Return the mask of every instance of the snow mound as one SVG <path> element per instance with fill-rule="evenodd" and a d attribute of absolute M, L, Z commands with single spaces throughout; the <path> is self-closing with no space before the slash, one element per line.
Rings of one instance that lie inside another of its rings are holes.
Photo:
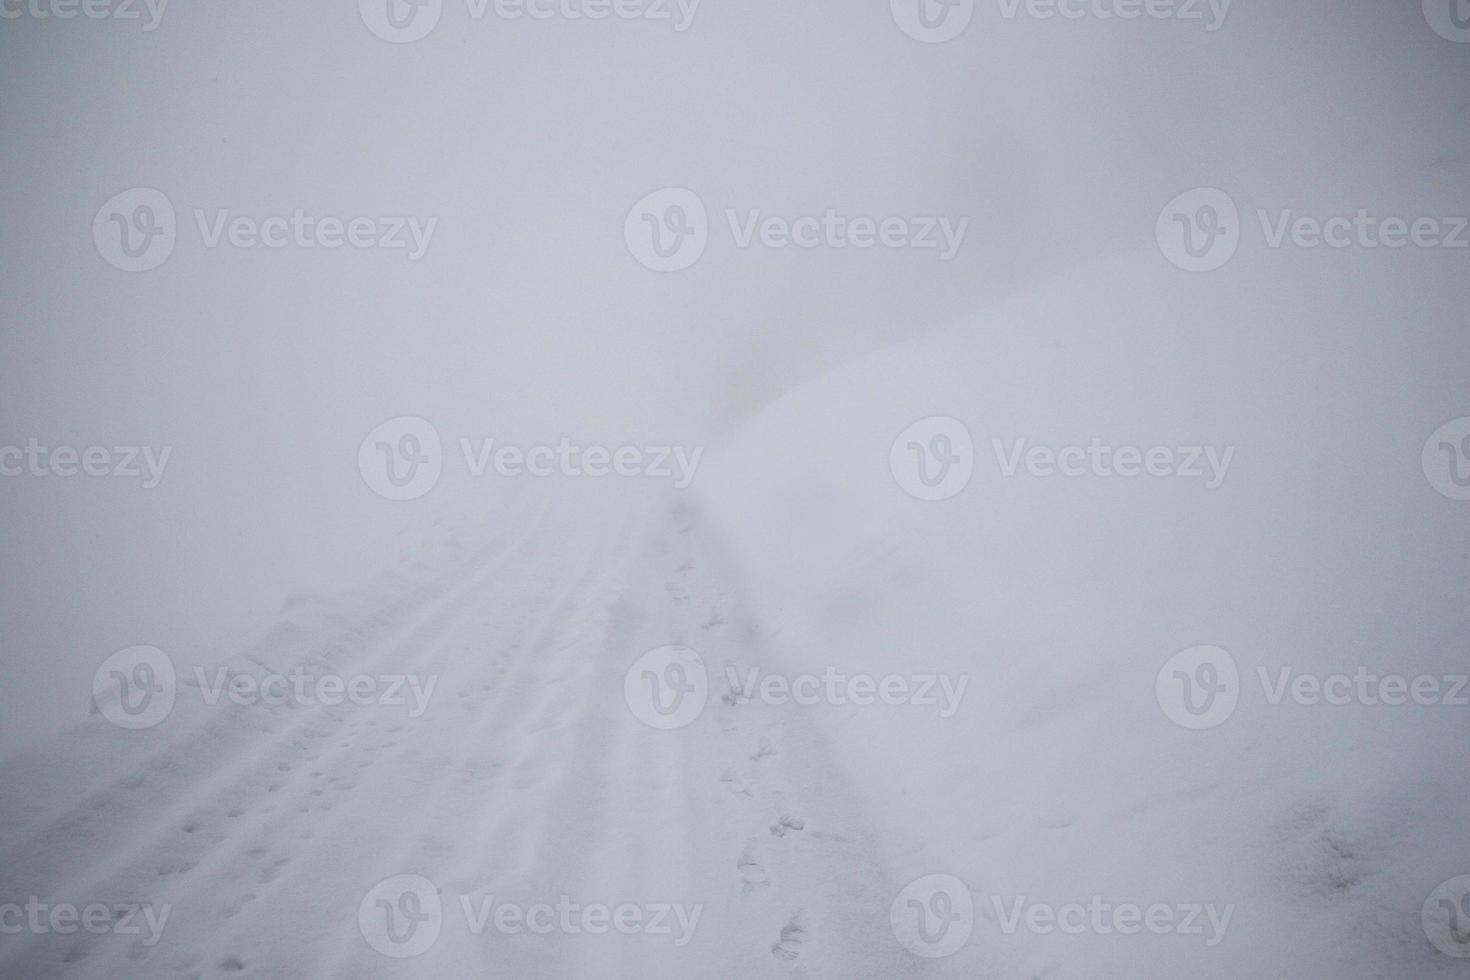
<path fill-rule="evenodd" d="M 872 355 L 804 385 L 770 407 L 710 459 L 699 489 L 753 590 L 763 627 L 785 659 L 774 671 L 968 678 L 963 700 L 952 716 L 914 703 L 812 706 L 846 772 L 868 802 L 896 882 L 953 874 L 974 895 L 974 933 L 937 971 L 952 976 L 1453 976 L 1462 965 L 1429 944 L 1420 910 L 1437 884 L 1466 872 L 1469 709 L 1448 704 L 1310 704 L 1277 692 L 1283 675 L 1463 675 L 1470 557 L 1464 506 L 1435 493 L 1420 468 L 1426 437 L 1470 407 L 1454 399 L 1470 350 L 1462 316 L 1470 301 L 1462 254 L 1242 250 L 1228 267 L 1207 276 L 1177 271 L 1152 248 L 1112 258 L 922 338 Z M 973 478 L 957 496 L 930 502 L 907 493 L 890 470 L 893 442 L 919 419 L 959 420 L 974 439 Z M 1220 647 L 1238 667 L 1237 706 L 1223 721 L 1193 730 L 1172 720 L 1155 688 L 1174 654 L 1200 646 Z M 1169 449 L 1177 465 L 1192 447 L 1234 451 L 1217 481 L 1201 453 L 1198 475 L 1119 477 L 1083 464 L 1077 477 L 1026 466 L 1024 451 L 1093 445 Z M 1029 908 L 1199 906 L 1197 929 L 1126 935 L 1104 925 L 1027 927 Z M 1463 210 L 1464 191 L 1418 187 L 1413 198 Z"/>

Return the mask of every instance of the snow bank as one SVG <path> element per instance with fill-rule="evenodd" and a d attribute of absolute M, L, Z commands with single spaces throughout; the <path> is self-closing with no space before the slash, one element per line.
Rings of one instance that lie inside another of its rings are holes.
<path fill-rule="evenodd" d="M 813 712 L 872 812 L 895 881 L 949 873 L 967 883 L 975 899 L 975 933 L 938 971 L 952 976 L 1451 976 L 1462 966 L 1426 941 L 1419 912 L 1433 887 L 1467 871 L 1465 706 L 1271 703 L 1258 675 L 1355 673 L 1462 674 L 1469 613 L 1461 599 L 1470 564 L 1465 507 L 1434 492 L 1420 468 L 1421 447 L 1437 426 L 1470 410 L 1454 396 L 1470 358 L 1464 252 L 1272 251 L 1255 242 L 1218 273 L 1194 276 L 1171 267 L 1152 247 L 1097 264 L 918 340 L 861 359 L 789 393 L 709 457 L 698 488 L 743 568 L 780 662 L 767 671 L 965 676 L 969 688 L 952 718 L 918 705 L 788 707 Z M 1200 477 L 1004 476 L 1001 462 L 1023 438 L 1029 446 L 1234 447 L 1219 487 Z M 1101 902 L 1234 907 L 1220 943 L 1203 935 L 1126 935 L 1002 928 L 1020 900 L 1054 907 Z M 932 415 L 961 419 L 975 439 L 975 476 L 959 496 L 933 503 L 910 497 L 890 473 L 890 445 L 912 422 Z M 1155 694 L 1156 676 L 1175 653 L 1201 644 L 1225 648 L 1240 668 L 1239 707 L 1218 727 L 1191 731 L 1171 721 Z M 1463 180 L 1384 192 L 1384 202 L 1464 214 Z"/>

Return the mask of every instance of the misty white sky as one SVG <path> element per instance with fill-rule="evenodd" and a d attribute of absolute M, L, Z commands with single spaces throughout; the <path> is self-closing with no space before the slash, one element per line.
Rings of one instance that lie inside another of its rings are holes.
<path fill-rule="evenodd" d="M 172 4 L 151 33 L 131 22 L 23 18 L 0 22 L 0 442 L 173 445 L 170 476 L 157 490 L 90 481 L 0 481 L 0 552 L 8 557 L 0 608 L 4 739 L 22 741 L 83 711 L 86 675 L 107 652 L 135 641 L 197 649 L 275 612 L 283 594 L 343 582 L 392 558 L 395 536 L 425 515 L 384 506 L 361 485 L 352 460 L 362 434 L 388 416 L 423 414 L 448 434 L 514 439 L 696 439 L 724 433 L 797 383 L 880 346 L 914 336 L 1083 263 L 1150 244 L 1158 207 L 1180 189 L 1217 183 L 1271 207 L 1353 199 L 1421 171 L 1462 177 L 1470 138 L 1466 50 L 1429 34 L 1415 3 L 1235 3 L 1224 25 L 1008 20 L 983 3 L 968 34 L 944 46 L 920 45 L 896 30 L 886 3 L 729 4 L 705 0 L 687 32 L 665 23 L 472 20 L 456 2 L 424 41 L 394 46 L 371 35 L 351 4 Z M 645 193 L 670 184 L 698 190 L 719 227 L 725 211 L 950 215 L 971 220 L 965 248 L 948 264 L 927 253 L 737 250 L 724 234 L 694 270 L 675 276 L 653 274 L 631 259 L 620 236 L 624 214 Z M 192 209 L 248 214 L 412 215 L 439 220 L 429 254 L 203 249 Z M 92 217 L 109 196 L 135 185 L 160 188 L 179 210 L 181 242 L 164 268 L 132 276 L 107 266 L 89 240 Z"/>

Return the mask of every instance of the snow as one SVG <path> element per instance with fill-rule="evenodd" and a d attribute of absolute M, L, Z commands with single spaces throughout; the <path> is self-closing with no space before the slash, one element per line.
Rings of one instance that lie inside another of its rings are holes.
<path fill-rule="evenodd" d="M 1459 512 L 1425 483 L 1417 452 L 1446 412 L 1433 380 L 1456 370 L 1406 342 L 1395 359 L 1367 342 L 1385 323 L 1363 311 L 1394 307 L 1425 336 L 1454 327 L 1456 310 L 1391 263 L 1278 265 L 1244 252 L 1220 278 L 1189 277 L 1145 250 L 1098 263 L 918 340 L 882 350 L 795 389 L 708 453 L 693 496 L 633 483 L 522 483 L 483 525 L 445 523 L 390 571 L 338 596 L 295 595 L 272 626 L 216 665 L 178 657 L 178 698 L 164 723 L 129 732 L 110 723 L 101 699 L 84 722 L 4 763 L 5 892 L 166 908 L 157 937 L 34 932 L 6 942 L 6 975 L 507 976 L 1455 976 L 1459 964 L 1426 942 L 1419 909 L 1464 851 L 1465 711 L 1449 705 L 1302 704 L 1270 694 L 1281 672 L 1453 675 L 1462 668 L 1466 608 L 1452 601 L 1470 559 L 1454 537 Z M 1085 444 L 1095 437 L 1109 445 L 1234 447 L 1225 479 L 1002 475 L 1010 443 Z M 972 483 L 946 500 L 917 500 L 892 476 L 891 439 L 928 413 L 961 419 L 977 443 Z M 1242 677 L 1238 708 L 1222 725 L 1189 731 L 1162 709 L 1155 679 L 1175 654 L 1205 644 L 1228 650 Z M 637 656 L 672 646 L 698 655 L 709 696 L 690 720 L 660 729 L 634 703 Z M 293 674 L 412 679 L 396 703 L 264 703 L 252 685 Z M 412 959 L 386 937 L 375 909 L 414 890 L 436 926 Z M 908 902 L 934 908 L 936 887 L 969 919 L 945 946 L 916 937 Z"/>
<path fill-rule="evenodd" d="M 918 966 L 886 933 L 888 881 L 858 807 L 803 719 L 715 701 L 687 731 L 667 732 L 642 723 L 623 699 L 631 652 L 671 639 L 700 645 L 710 658 L 739 648 L 733 624 L 749 621 L 718 576 L 720 558 L 685 512 L 616 487 L 589 495 L 563 486 L 532 497 L 487 540 L 460 539 L 336 600 L 301 596 L 268 634 L 226 663 L 231 679 L 292 674 L 419 678 L 429 701 L 272 704 L 240 682 L 240 699 L 208 693 L 218 676 L 180 661 L 177 702 L 158 724 L 128 732 L 112 725 L 103 707 L 40 750 L 11 756 L 3 766 L 6 894 L 92 897 L 109 905 L 143 904 L 163 928 L 123 934 L 34 929 L 6 943 L 5 973 L 28 976 L 230 975 L 287 976 L 505 975 L 787 976 L 794 961 L 863 964 L 888 976 L 911 976 Z M 434 923 L 411 946 L 391 942 L 376 903 L 395 905 L 415 886 Z"/>
<path fill-rule="evenodd" d="M 1019 978 L 1195 977 L 1434 978 L 1468 975 L 1452 925 L 1470 921 L 1466 494 L 1433 468 L 1469 429 L 1466 248 L 1312 244 L 1317 226 L 1470 216 L 1466 52 L 1430 1 L 1218 5 L 1224 24 L 1036 16 L 1047 4 L 979 4 L 967 33 L 936 45 L 886 4 L 700 5 L 693 24 L 472 16 L 457 3 L 419 40 L 390 44 L 364 3 L 175 5 L 143 27 L 23 13 L 0 26 L 0 247 L 0 450 L 39 443 L 155 452 L 151 478 L 0 477 L 0 977 Z M 177 210 L 177 241 L 150 271 L 126 272 L 93 243 L 108 198 Z M 294 214 L 405 225 L 405 250 L 259 245 L 250 230 Z M 707 215 L 703 249 L 659 268 L 624 239 L 644 199 Z M 666 477 L 534 476 L 528 457 L 562 442 L 670 462 Z M 1182 257 L 1153 240 L 1206 202 L 1238 220 L 1235 254 Z M 407 433 L 435 458 L 391 490 L 367 472 Z M 906 245 L 931 232 L 939 248 L 872 249 L 858 242 L 889 217 Z"/>
<path fill-rule="evenodd" d="M 908 705 L 813 708 L 841 769 L 866 802 L 896 881 L 953 874 L 975 895 L 977 925 L 967 945 L 935 966 L 941 976 L 1459 976 L 1460 965 L 1424 942 L 1419 907 L 1466 851 L 1466 710 L 1453 706 L 1270 703 L 1281 673 L 1462 675 L 1468 610 L 1456 597 L 1470 569 L 1459 512 L 1425 483 L 1417 461 L 1422 442 L 1455 407 L 1447 396 L 1470 344 L 1460 332 L 1452 365 L 1425 339 L 1455 336 L 1469 292 L 1461 276 L 1457 303 L 1428 287 L 1451 269 L 1380 257 L 1288 259 L 1244 252 L 1217 278 L 1190 277 L 1143 250 L 1068 275 L 929 336 L 861 359 L 780 399 L 716 456 L 704 489 L 709 511 L 733 548 L 786 671 L 900 671 L 970 679 L 962 709 L 949 718 Z M 1004 476 L 1013 441 L 1082 446 L 1097 438 L 1114 445 L 1236 447 L 1226 480 L 1212 491 L 1206 479 Z M 1199 936 L 1005 930 L 1017 902 L 1088 905 L 1095 895 L 1107 903 L 1211 904 L 1234 912 L 1217 946 Z M 938 502 L 911 498 L 890 475 L 889 442 L 917 419 L 938 415 L 964 420 L 976 441 L 974 481 L 959 495 Z M 1227 649 L 1242 674 L 1239 709 L 1222 726 L 1194 732 L 1173 723 L 1155 698 L 1155 677 L 1175 653 L 1207 643 Z M 1393 354 L 1374 341 L 1385 331 L 1402 341 Z"/>

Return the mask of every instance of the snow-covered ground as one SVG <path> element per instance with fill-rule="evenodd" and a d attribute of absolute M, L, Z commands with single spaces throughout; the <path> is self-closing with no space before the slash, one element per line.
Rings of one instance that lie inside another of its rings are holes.
<path fill-rule="evenodd" d="M 960 711 L 878 704 L 812 708 L 843 772 L 859 787 L 895 881 L 953 875 L 975 896 L 974 934 L 936 975 L 1028 977 L 1177 976 L 1464 977 L 1465 965 L 1426 942 L 1420 911 L 1440 882 L 1467 873 L 1470 717 L 1464 697 L 1470 553 L 1463 508 L 1426 481 L 1420 453 L 1433 432 L 1460 412 L 1470 351 L 1464 257 L 1291 256 L 1244 248 L 1227 269 L 1207 278 L 1180 273 L 1150 250 L 1098 263 L 922 339 L 861 360 L 779 400 L 716 457 L 705 483 L 710 511 L 736 551 L 785 672 L 949 677 L 969 681 Z M 1170 448 L 1181 473 L 1120 477 L 1103 463 L 1017 465 L 1017 448 L 1088 446 Z M 959 430 L 910 425 L 934 415 L 961 421 L 975 444 L 970 484 L 950 499 L 920 501 L 909 441 L 917 440 L 932 478 Z M 1226 703 L 1190 718 L 1175 673 L 1213 682 L 1173 656 L 1203 645 L 1224 650 L 1239 672 Z M 1128 935 L 1091 917 L 1092 903 L 1205 907 L 1197 934 Z M 1085 927 L 1016 926 L 1018 905 L 1088 908 Z M 1466 206 L 1463 162 L 1454 179 L 1414 193 L 1452 210 Z M 1292 694 L 1301 678 L 1353 677 L 1353 688 Z M 1406 703 L 1404 684 L 1418 677 L 1439 693 Z M 1400 674 L 1397 692 L 1374 679 Z M 929 454 L 934 432 L 952 442 Z"/>
<path fill-rule="evenodd" d="M 690 728 L 667 732 L 641 721 L 623 685 L 635 652 L 681 642 L 716 657 L 768 660 L 720 552 L 685 506 L 615 491 L 554 493 L 512 515 L 490 540 L 460 540 L 340 598 L 298 598 L 267 635 L 226 663 L 227 674 L 177 661 L 177 695 L 165 718 L 133 731 L 116 726 L 115 683 L 86 723 L 4 765 L 5 895 L 82 896 L 117 908 L 113 929 L 45 928 L 51 909 L 1 948 L 5 976 L 665 976 L 916 975 L 922 965 L 891 940 L 887 910 L 894 886 L 858 797 L 808 718 L 715 696 Z M 289 696 L 272 705 L 247 682 L 305 677 L 370 678 L 374 703 L 324 705 Z M 411 892 L 425 924 L 392 918 Z"/>
<path fill-rule="evenodd" d="M 1470 37 L 1468 0 L 1068 1 L 516 2 L 149 4 L 0 0 L 0 676 L 0 978 L 671 978 L 1441 978 L 1470 976 L 1470 537 Z M 296 239 L 295 215 L 418 228 L 416 251 Z M 526 472 L 572 443 L 667 473 Z M 113 446 L 156 467 L 140 477 L 78 471 Z"/>
<path fill-rule="evenodd" d="M 87 721 L 3 764 L 3 894 L 145 905 L 137 934 L 29 929 L 0 946 L 6 976 L 560 976 L 1459 977 L 1462 963 L 1431 946 L 1420 913 L 1437 885 L 1464 872 L 1467 709 L 1450 703 L 1333 705 L 1272 696 L 1283 674 L 1452 677 L 1463 672 L 1469 566 L 1460 508 L 1425 481 L 1419 450 L 1454 406 L 1466 282 L 1424 296 L 1456 267 L 1357 256 L 1312 264 L 1243 250 L 1226 273 L 1191 278 L 1146 250 L 1098 263 L 919 340 L 884 350 L 796 389 L 710 452 L 692 496 L 627 482 L 523 484 L 486 528 L 442 529 L 388 573 L 339 596 L 293 596 L 273 627 L 217 666 L 176 657 L 177 697 L 162 722 L 127 731 L 107 683 Z M 1008 473 L 1016 439 L 1057 448 L 1096 440 L 1110 446 L 1210 447 L 1194 473 L 1149 477 Z M 970 484 L 944 501 L 917 500 L 901 432 L 936 414 L 961 421 L 976 445 Z M 1234 711 L 1205 711 L 1196 730 L 1172 695 L 1171 657 L 1202 644 L 1227 650 L 1239 672 Z M 365 704 L 260 703 L 243 677 L 294 675 L 373 683 Z M 1394 358 L 1369 341 L 1382 330 L 1404 338 Z"/>

